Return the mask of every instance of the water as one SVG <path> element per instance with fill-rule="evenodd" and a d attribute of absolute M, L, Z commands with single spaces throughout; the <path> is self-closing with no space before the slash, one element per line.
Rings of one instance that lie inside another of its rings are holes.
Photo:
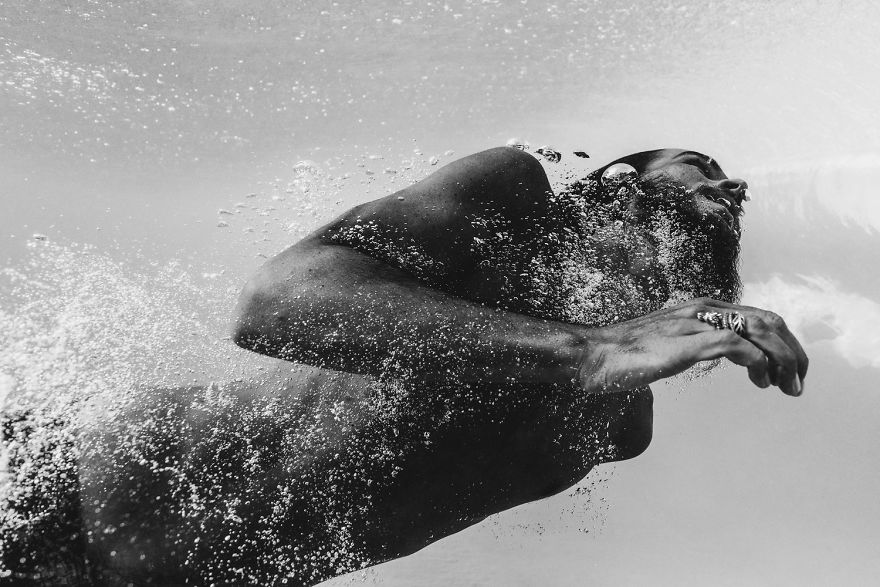
<path fill-rule="evenodd" d="M 459 156 L 519 138 L 533 146 L 553 144 L 569 168 L 588 170 L 624 153 L 661 146 L 691 147 L 716 156 L 728 174 L 748 178 L 757 199 L 748 208 L 743 265 L 746 301 L 778 310 L 807 342 L 812 361 L 806 396 L 794 402 L 748 386 L 744 373 L 728 368 L 703 386 L 659 386 L 654 445 L 645 455 L 585 481 L 593 496 L 564 495 L 515 510 L 367 575 L 378 584 L 621 583 L 863 583 L 876 573 L 879 476 L 869 467 L 877 441 L 875 380 L 880 304 L 875 263 L 880 216 L 873 192 L 880 166 L 878 43 L 871 28 L 878 11 L 872 4 L 720 2 L 699 6 L 677 1 L 648 7 L 626 2 L 450 2 L 358 5 L 218 2 L 146 3 L 135 2 L 0 3 L 0 204 L 0 252 L 5 270 L 0 280 L 0 389 L 19 388 L 43 403 L 103 397 L 91 410 L 122 409 L 123 390 L 266 377 L 279 363 L 237 349 L 227 338 L 237 290 L 261 262 L 355 203 L 388 194 Z M 575 150 L 585 150 L 592 158 L 573 162 Z"/>

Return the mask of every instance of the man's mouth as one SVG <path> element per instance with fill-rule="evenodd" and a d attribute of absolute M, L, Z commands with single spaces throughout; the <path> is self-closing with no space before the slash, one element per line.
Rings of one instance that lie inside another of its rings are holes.
<path fill-rule="evenodd" d="M 710 215 L 718 219 L 725 227 L 731 231 L 739 238 L 741 231 L 740 217 L 744 214 L 744 210 L 741 204 L 732 196 L 720 194 L 702 194 L 706 201 L 703 206 L 705 211 Z"/>

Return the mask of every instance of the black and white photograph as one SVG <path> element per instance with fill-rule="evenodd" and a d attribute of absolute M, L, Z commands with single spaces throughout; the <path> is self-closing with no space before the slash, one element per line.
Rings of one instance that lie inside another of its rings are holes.
<path fill-rule="evenodd" d="M 880 572 L 880 211 L 880 5 L 866 0 L 544 0 L 0 0 L 0 585 L 89 587 L 190 586 L 394 587 L 872 586 Z"/>

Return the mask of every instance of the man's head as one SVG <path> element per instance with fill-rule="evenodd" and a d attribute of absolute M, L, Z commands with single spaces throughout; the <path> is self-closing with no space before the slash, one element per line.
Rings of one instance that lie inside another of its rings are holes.
<path fill-rule="evenodd" d="M 741 230 L 740 220 L 743 210 L 742 205 L 746 196 L 747 184 L 744 180 L 729 178 L 713 158 L 694 151 L 679 149 L 660 149 L 635 153 L 618 159 L 595 171 L 592 175 L 599 177 L 610 166 L 617 163 L 625 163 L 635 168 L 642 182 L 657 185 L 675 185 L 682 189 L 691 199 L 691 204 L 695 212 L 705 217 L 710 222 L 718 223 L 732 230 L 738 238 Z"/>
<path fill-rule="evenodd" d="M 738 301 L 741 288 L 737 267 L 739 251 L 740 222 L 747 186 L 744 180 L 728 178 L 714 159 L 697 152 L 678 149 L 662 149 L 632 154 L 618 159 L 590 174 L 598 209 L 611 209 L 613 218 L 621 215 L 644 234 L 652 249 L 653 267 L 662 277 L 672 301 L 685 297 L 707 296 L 732 301 Z M 639 178 L 635 184 L 621 188 L 603 185 L 602 173 L 615 163 L 625 163 L 635 168 Z M 644 258 L 646 251 L 641 250 L 634 253 Z"/>

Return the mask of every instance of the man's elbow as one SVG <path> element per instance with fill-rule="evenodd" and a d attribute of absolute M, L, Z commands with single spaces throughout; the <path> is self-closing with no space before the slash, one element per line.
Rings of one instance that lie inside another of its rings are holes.
<path fill-rule="evenodd" d="M 266 354 L 268 340 L 266 336 L 265 319 L 266 308 L 268 301 L 266 293 L 255 278 L 248 282 L 239 297 L 232 326 L 231 338 L 235 344 L 245 349 Z"/>
<path fill-rule="evenodd" d="M 248 316 L 239 314 L 234 322 L 231 333 L 231 339 L 236 345 L 246 350 L 257 351 L 258 343 L 258 338 L 257 331 L 252 327 L 252 323 Z"/>

